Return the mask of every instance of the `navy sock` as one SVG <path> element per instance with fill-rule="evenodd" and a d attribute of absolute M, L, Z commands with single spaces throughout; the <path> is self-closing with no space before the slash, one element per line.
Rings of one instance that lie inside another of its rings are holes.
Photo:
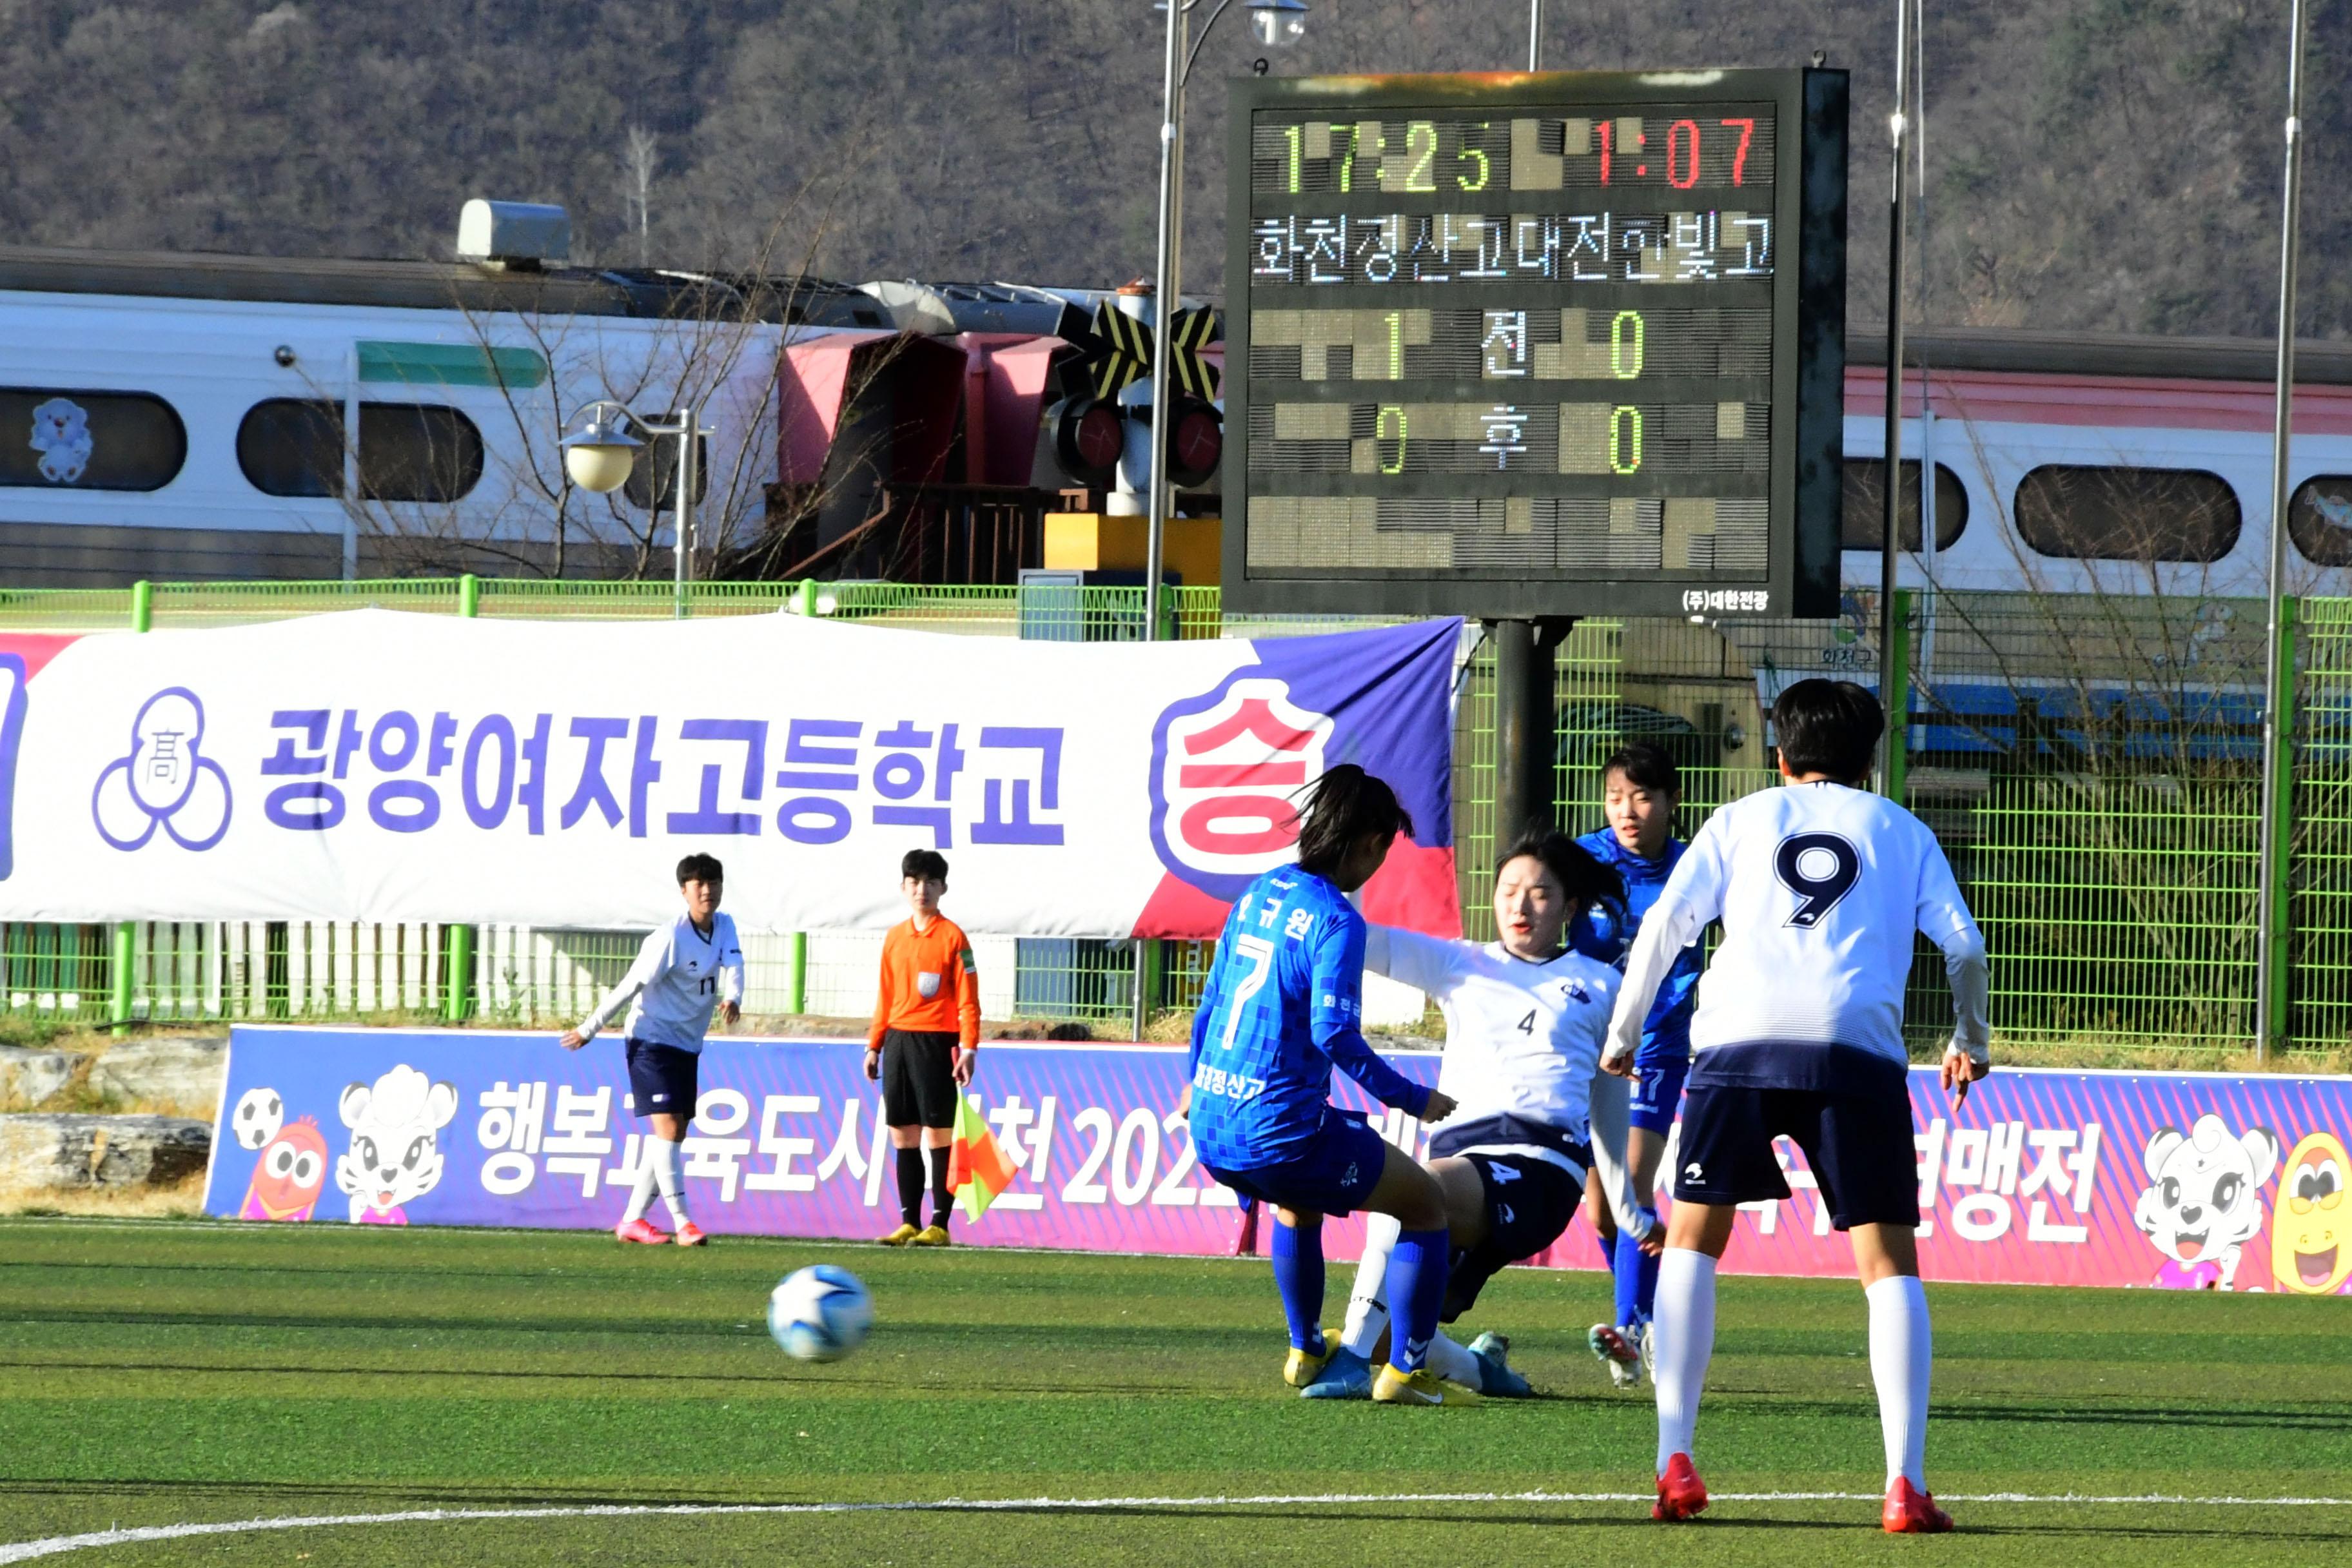
<path fill-rule="evenodd" d="M 896 1175 L 902 1223 L 918 1226 L 921 1225 L 921 1203 L 925 1186 L 925 1170 L 922 1149 L 896 1149 Z"/>
<path fill-rule="evenodd" d="M 1411 1373 L 1423 1366 L 1429 1342 L 1437 1333 L 1450 1263 L 1449 1232 L 1444 1227 L 1402 1233 L 1390 1257 L 1385 1289 L 1392 1311 L 1390 1362 L 1399 1372 Z"/>
<path fill-rule="evenodd" d="M 1325 1266 L 1322 1249 L 1321 1223 L 1319 1217 L 1312 1226 L 1302 1229 L 1276 1221 L 1273 1228 L 1270 1249 L 1274 1274 L 1282 1298 L 1293 1347 L 1315 1354 L 1324 1350 L 1320 1323 L 1325 1290 Z"/>
<path fill-rule="evenodd" d="M 1633 1235 L 1621 1228 L 1616 1237 L 1611 1260 L 1614 1287 L 1614 1323 L 1622 1327 L 1638 1322 L 1647 1316 L 1643 1298 L 1645 1273 L 1649 1300 L 1655 1301 L 1656 1262 L 1644 1258 Z"/>

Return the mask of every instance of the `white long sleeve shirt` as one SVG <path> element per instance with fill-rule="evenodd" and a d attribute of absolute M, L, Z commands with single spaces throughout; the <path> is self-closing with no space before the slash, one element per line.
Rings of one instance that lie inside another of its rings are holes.
<path fill-rule="evenodd" d="M 626 1005 L 625 1037 L 699 1054 L 714 1011 L 722 1000 L 740 1005 L 744 992 L 744 961 L 734 923 L 728 914 L 716 912 L 708 936 L 696 929 L 690 916 L 682 914 L 668 925 L 648 932 L 630 970 L 581 1025 L 579 1032 L 591 1040 Z"/>
<path fill-rule="evenodd" d="M 1907 1058 L 1900 1025 L 1916 930 L 1943 950 L 1953 985 L 1958 1020 L 1951 1046 L 1982 1061 L 1987 1041 L 1987 973 L 1983 942 L 1933 833 L 1907 810 L 1875 795 L 1825 781 L 1769 789 L 1732 803 L 1708 818 L 1643 923 L 1612 1020 L 1607 1053 L 1612 1059 L 1634 1051 L 1654 993 L 1681 950 L 1715 920 L 1723 921 L 1723 940 L 1699 984 L 1691 1031 L 1693 1082 L 1829 1089 L 1850 1089 L 1902 1070 Z"/>

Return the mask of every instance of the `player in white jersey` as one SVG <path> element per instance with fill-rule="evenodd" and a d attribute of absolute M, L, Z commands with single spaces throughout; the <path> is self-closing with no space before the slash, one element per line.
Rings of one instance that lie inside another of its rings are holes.
<path fill-rule="evenodd" d="M 1560 946 L 1565 928 L 1587 908 L 1606 904 L 1622 920 L 1623 885 L 1619 875 L 1562 834 L 1531 833 L 1507 850 L 1497 868 L 1495 906 L 1500 941 L 1481 945 L 1374 925 L 1369 929 L 1364 966 L 1423 990 L 1438 1002 L 1448 1033 L 1438 1086 L 1458 1107 L 1431 1142 L 1431 1168 L 1445 1198 L 1452 1259 L 1441 1320 L 1450 1323 L 1473 1306 L 1485 1282 L 1507 1264 L 1539 1253 L 1559 1237 L 1577 1211 L 1596 1153 L 1604 1153 L 1604 1181 L 1633 1235 L 1649 1235 L 1655 1216 L 1637 1215 L 1631 1184 L 1622 1175 L 1627 1097 L 1622 1081 L 1598 1073 L 1599 1054 L 1621 977 L 1613 966 Z M 1303 1394 L 1314 1398 L 1370 1398 L 1371 1364 L 1390 1317 L 1381 1298 L 1397 1223 L 1376 1215 L 1370 1218 L 1341 1346 Z M 1507 1340 L 1490 1332 L 1465 1348 L 1441 1332 L 1428 1349 L 1428 1364 L 1439 1376 L 1478 1393 L 1522 1398 L 1531 1393 L 1526 1379 L 1507 1365 Z"/>
<path fill-rule="evenodd" d="M 681 859 L 677 872 L 686 913 L 648 933 L 631 969 L 583 1023 L 560 1038 L 565 1049 L 578 1049 L 593 1038 L 625 1005 L 625 1048 L 634 1112 L 651 1123 L 652 1136 L 644 1140 L 635 1184 L 615 1236 L 622 1242 L 658 1244 L 673 1239 L 644 1218 L 656 1190 L 659 1190 L 677 1226 L 674 1239 L 678 1246 L 703 1246 L 707 1237 L 689 1217 L 682 1188 L 680 1147 L 698 1103 L 698 1062 L 714 1010 L 730 1026 L 739 1021 L 744 989 L 744 959 L 732 919 L 718 910 L 724 886 L 721 864 L 709 854 L 694 854 Z"/>
<path fill-rule="evenodd" d="M 1748 796 L 1716 811 L 1693 841 L 1640 928 L 1612 1023 L 1604 1068 L 1629 1073 L 1654 994 L 1685 946 L 1719 918 L 1723 938 L 1698 987 L 1692 1055 L 1654 1328 L 1659 1429 L 1656 1519 L 1687 1519 L 1707 1505 L 1691 1455 L 1696 1411 L 1713 1344 L 1716 1271 L 1741 1203 L 1790 1197 L 1771 1143 L 1784 1134 L 1801 1149 L 1835 1228 L 1848 1232 L 1869 1309 L 1871 1363 L 1881 1410 L 1887 1481 L 1881 1523 L 1890 1532 L 1939 1532 L 1952 1524 L 1925 1487 L 1924 1447 L 1932 1346 L 1915 1238 L 1920 1215 L 1901 1014 L 1916 930 L 1944 952 L 1958 1022 L 1942 1060 L 1942 1084 L 1959 1098 L 1990 1069 L 1986 949 L 1932 832 L 1901 805 L 1862 790 L 1885 721 L 1874 695 L 1856 684 L 1808 679 L 1785 689 L 1771 712 L 1785 786 Z"/>

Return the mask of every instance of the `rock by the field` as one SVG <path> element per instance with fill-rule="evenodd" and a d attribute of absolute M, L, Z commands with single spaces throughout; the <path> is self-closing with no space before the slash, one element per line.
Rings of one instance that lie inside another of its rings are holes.
<path fill-rule="evenodd" d="M 0 1100 L 35 1106 L 65 1086 L 82 1058 L 79 1053 L 20 1047 L 0 1047 Z"/>
<path fill-rule="evenodd" d="M 17 1191 L 172 1186 L 205 1169 L 213 1133 L 209 1123 L 196 1119 L 145 1115 L 114 1116 L 35 1113 L 0 1116 L 0 1187 Z"/>
<path fill-rule="evenodd" d="M 117 1042 L 94 1058 L 89 1079 L 93 1089 L 115 1096 L 119 1102 L 173 1106 L 191 1110 L 206 1110 L 217 1104 L 226 1068 L 228 1040 L 226 1037 L 164 1037 Z"/>

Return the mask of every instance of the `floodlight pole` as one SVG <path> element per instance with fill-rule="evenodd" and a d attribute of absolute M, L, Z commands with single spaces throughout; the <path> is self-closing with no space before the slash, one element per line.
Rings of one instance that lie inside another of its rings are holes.
<path fill-rule="evenodd" d="M 2263 728 L 2263 758 L 2257 922 L 2257 963 L 2254 1053 L 2258 1062 L 2267 1062 L 2274 1046 L 2283 1044 L 2287 1024 L 2287 849 L 2291 844 L 2293 704 L 2294 700 L 2294 667 L 2291 616 L 2284 595 L 2291 493 L 2289 470 L 2297 282 L 2302 101 L 2306 39 L 2304 0 L 2292 0 L 2276 356 L 2267 610 L 2267 661 Z"/>
<path fill-rule="evenodd" d="M 1910 8 L 1916 0 L 1896 0 L 1895 109 L 1890 117 L 1892 166 L 1888 259 L 1889 273 L 1885 426 L 1885 475 L 1880 569 L 1879 648 L 1880 695 L 1886 720 L 1879 766 L 1882 789 L 1893 784 L 1895 748 L 1904 741 L 1898 731 L 1908 723 L 1908 691 L 1889 690 L 1890 678 L 1902 662 L 1893 656 L 1896 638 L 1908 633 L 1898 622 L 1896 595 L 1899 539 L 1904 331 L 1904 222 L 1906 188 L 1906 140 L 1910 79 L 1908 69 Z"/>
<path fill-rule="evenodd" d="M 1529 0 L 1528 69 L 1531 74 L 1541 69 L 1540 47 L 1542 19 L 1542 0 Z"/>

